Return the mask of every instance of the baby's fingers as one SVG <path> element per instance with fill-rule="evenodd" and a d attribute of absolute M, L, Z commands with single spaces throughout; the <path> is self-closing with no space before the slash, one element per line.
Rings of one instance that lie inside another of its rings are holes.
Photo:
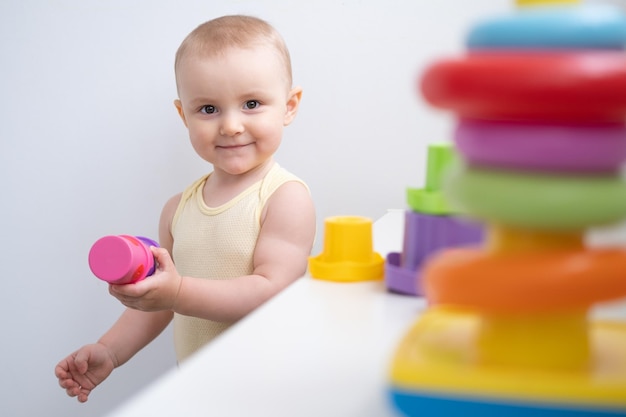
<path fill-rule="evenodd" d="M 55 375 L 58 379 L 59 386 L 64 389 L 65 389 L 68 395 L 72 396 L 71 391 L 77 388 L 80 388 L 80 386 L 73 378 L 71 373 L 67 371 L 59 364 L 55 369 Z"/>
<path fill-rule="evenodd" d="M 173 262 L 169 253 L 165 248 L 155 247 L 151 247 L 151 251 L 157 262 L 161 270 L 167 269 Z"/>
<path fill-rule="evenodd" d="M 61 388 L 65 389 L 67 395 L 71 397 L 74 397 L 79 396 L 80 392 L 81 394 L 81 389 L 80 385 L 73 380 L 69 379 L 64 379 L 66 380 L 60 380 L 58 384 L 62 387 Z"/>
<path fill-rule="evenodd" d="M 67 395 L 71 397 L 77 397 L 77 400 L 82 403 L 86 402 L 91 391 L 91 390 L 83 387 L 75 381 L 71 379 L 67 379 L 63 380 L 60 380 L 59 383 L 60 386 L 65 389 Z"/>
<path fill-rule="evenodd" d="M 78 392 L 77 397 L 78 401 L 82 403 L 86 402 L 91 391 L 91 390 L 83 388 L 80 388 Z"/>

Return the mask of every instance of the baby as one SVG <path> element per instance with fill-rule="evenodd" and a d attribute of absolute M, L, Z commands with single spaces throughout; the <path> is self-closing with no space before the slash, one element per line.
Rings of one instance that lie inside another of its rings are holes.
<path fill-rule="evenodd" d="M 308 188 L 301 180 L 278 165 L 273 157 L 282 140 L 283 128 L 291 123 L 296 115 L 302 95 L 301 87 L 293 87 L 289 53 L 282 38 L 275 29 L 263 20 L 246 16 L 225 16 L 202 24 L 187 36 L 177 51 L 175 68 L 178 97 L 175 106 L 186 127 L 195 152 L 214 169 L 167 202 L 162 211 L 159 227 L 160 248 L 151 247 L 158 265 L 155 275 L 135 284 L 110 286 L 110 293 L 128 307 L 115 324 L 95 343 L 84 346 L 61 361 L 54 370 L 60 385 L 71 396 L 84 403 L 93 389 L 163 331 L 174 320 L 174 340 L 178 362 L 183 361 L 205 344 L 305 273 L 315 234 L 315 210 Z"/>

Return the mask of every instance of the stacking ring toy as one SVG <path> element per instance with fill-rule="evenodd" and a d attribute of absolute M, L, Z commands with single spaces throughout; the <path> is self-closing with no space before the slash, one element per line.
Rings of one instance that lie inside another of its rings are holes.
<path fill-rule="evenodd" d="M 409 330 L 399 344 L 392 361 L 391 374 L 392 386 L 390 390 L 392 401 L 406 416 L 454 416 L 471 415 L 475 416 L 592 417 L 623 417 L 626 409 L 626 353 L 626 327 L 623 323 L 609 322 L 590 323 L 589 364 L 583 371 L 543 369 L 526 366 L 483 366 L 477 359 L 477 339 L 482 328 L 482 315 L 441 307 L 434 307 L 428 309 Z M 525 357 L 532 358 L 542 353 L 539 347 L 514 345 L 511 350 L 519 352 Z M 571 349 L 566 347 L 562 354 L 569 355 Z M 555 334 L 562 330 L 557 328 Z"/>
<path fill-rule="evenodd" d="M 457 248 L 435 255 L 425 267 L 422 277 L 428 299 L 433 303 L 475 308 L 482 311 L 499 312 L 524 312 L 581 310 L 589 307 L 594 303 L 616 299 L 626 296 L 626 280 L 623 275 L 626 270 L 626 249 L 605 249 L 570 251 L 532 252 L 502 255 L 476 249 Z"/>
<path fill-rule="evenodd" d="M 626 214 L 626 184 L 617 176 L 574 176 L 525 173 L 491 169 L 484 169 L 458 164 L 449 170 L 445 190 L 449 203 L 460 211 L 478 219 L 511 226 L 550 230 L 573 230 L 611 223 L 623 219 Z"/>
<path fill-rule="evenodd" d="M 578 7 L 542 7 L 523 10 L 509 16 L 504 16 L 482 22 L 473 28 L 468 35 L 466 43 L 468 49 L 506 48 L 511 49 L 523 48 L 556 49 L 570 48 L 587 49 L 624 49 L 626 41 L 626 18 L 619 8 L 608 5 L 587 5 Z"/>
<path fill-rule="evenodd" d="M 434 106 L 455 111 L 459 116 L 467 118 L 511 120 L 538 120 L 554 122 L 623 122 L 626 115 L 626 54 L 617 52 L 538 53 L 486 52 L 469 54 L 463 58 L 442 60 L 428 69 L 422 78 L 421 87 L 424 97 Z"/>
<path fill-rule="evenodd" d="M 623 123 L 579 125 L 563 124 L 539 124 L 469 120 L 461 120 L 454 135 L 455 142 L 460 153 L 472 164 L 523 169 L 580 172 L 608 172 L 618 170 L 626 158 L 626 127 Z"/>
<path fill-rule="evenodd" d="M 149 246 L 159 247 L 158 243 L 151 239 L 142 236 L 120 235 L 109 235 L 98 239 L 92 246 L 89 252 L 88 259 L 89 267 L 96 277 L 112 284 L 127 284 L 137 282 L 153 274 L 156 268 L 155 261 Z"/>

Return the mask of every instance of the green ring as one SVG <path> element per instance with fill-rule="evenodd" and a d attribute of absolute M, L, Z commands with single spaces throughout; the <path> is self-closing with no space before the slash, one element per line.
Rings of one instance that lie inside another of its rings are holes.
<path fill-rule="evenodd" d="M 527 173 L 471 167 L 460 163 L 450 168 L 444 187 L 444 191 L 451 206 L 471 217 L 475 217 L 483 221 L 531 228 L 568 230 L 579 229 L 616 222 L 626 217 L 626 183 L 618 176 L 595 175 L 591 176 L 536 173 Z"/>

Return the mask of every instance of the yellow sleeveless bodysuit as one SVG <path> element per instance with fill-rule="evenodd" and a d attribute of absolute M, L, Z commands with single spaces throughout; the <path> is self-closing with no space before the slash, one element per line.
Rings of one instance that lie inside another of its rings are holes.
<path fill-rule="evenodd" d="M 290 181 L 300 182 L 306 187 L 304 182 L 275 163 L 265 177 L 228 202 L 218 207 L 208 207 L 204 202 L 202 194 L 203 187 L 209 175 L 203 176 L 184 191 L 172 222 L 173 250 L 172 256 L 178 271 L 181 275 L 207 279 L 228 279 L 251 274 L 253 270 L 253 254 L 260 229 L 260 218 L 264 206 L 273 193 L 283 184 Z M 201 347 L 227 329 L 232 323 L 217 322 L 183 315 L 174 314 L 174 340 L 176 355 L 179 362 L 183 361 Z"/>

